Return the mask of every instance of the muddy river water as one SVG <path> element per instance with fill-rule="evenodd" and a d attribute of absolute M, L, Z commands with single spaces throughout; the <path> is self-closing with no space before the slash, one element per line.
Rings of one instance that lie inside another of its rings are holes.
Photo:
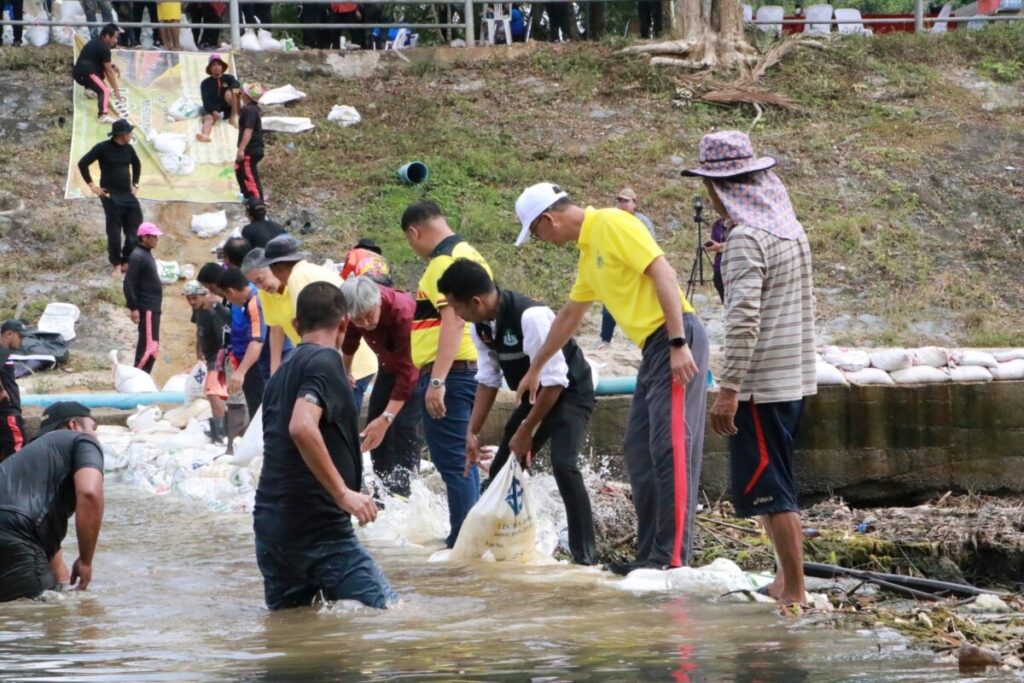
<path fill-rule="evenodd" d="M 433 549 L 370 540 L 368 544 L 404 601 L 401 609 L 379 612 L 340 604 L 269 613 L 262 603 L 262 582 L 254 561 L 250 516 L 215 512 L 173 495 L 152 497 L 127 483 L 108 483 L 106 516 L 90 591 L 49 602 L 22 601 L 0 605 L 0 681 L 375 681 L 379 680 L 568 681 L 922 681 L 962 680 L 955 667 L 937 663 L 932 654 L 913 650 L 892 631 L 859 631 L 815 622 L 786 620 L 760 604 L 717 603 L 695 597 L 625 593 L 606 574 L 564 566 L 516 567 L 496 564 L 462 565 L 427 563 Z M 64 548 L 74 558 L 73 530 Z"/>

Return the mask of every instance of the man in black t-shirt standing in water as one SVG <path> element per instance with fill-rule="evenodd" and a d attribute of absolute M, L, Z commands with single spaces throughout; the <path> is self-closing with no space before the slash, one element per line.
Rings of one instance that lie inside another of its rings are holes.
<path fill-rule="evenodd" d="M 255 498 L 254 520 L 256 559 L 264 580 L 266 605 L 272 610 L 310 605 L 318 594 L 330 601 L 353 599 L 375 608 L 387 608 L 399 600 L 379 568 L 355 536 L 350 515 L 364 525 L 376 519 L 377 509 L 371 496 L 361 494 L 362 462 L 355 401 L 349 383 L 338 380 L 346 376 L 339 348 L 347 323 L 347 306 L 339 288 L 327 282 L 312 282 L 298 295 L 296 327 L 303 341 L 268 382 L 263 398 L 264 462 Z"/>
<path fill-rule="evenodd" d="M 263 86 L 258 83 L 246 83 L 241 88 L 243 105 L 239 115 L 238 127 L 239 131 L 235 164 L 234 167 L 241 194 L 244 198 L 255 197 L 266 200 L 262 187 L 257 168 L 259 161 L 263 158 L 264 147 L 260 108 L 258 102 L 264 91 Z"/>
<path fill-rule="evenodd" d="M 117 80 L 119 73 L 117 67 L 112 64 L 111 48 L 117 44 L 120 29 L 111 22 L 103 27 L 99 36 L 91 39 L 81 50 L 72 72 L 74 81 L 95 94 L 98 101 L 98 117 L 101 123 L 113 123 L 115 119 L 110 116 L 110 95 L 112 89 L 116 99 L 121 100 L 121 94 Z"/>
<path fill-rule="evenodd" d="M 114 278 L 127 271 L 127 263 L 136 243 L 138 229 L 143 219 L 142 209 L 136 196 L 141 176 L 141 162 L 131 143 L 133 127 L 128 121 L 121 119 L 113 123 L 109 139 L 97 144 L 79 160 L 78 167 L 83 179 L 95 195 L 99 197 L 105 214 L 108 256 Z M 100 172 L 100 185 L 94 183 L 89 168 L 93 162 L 99 162 Z"/>
<path fill-rule="evenodd" d="M 96 424 L 87 407 L 75 402 L 58 402 L 48 407 L 43 415 L 39 437 L 0 464 L 0 602 L 37 597 L 47 590 L 58 590 L 62 584 L 69 583 L 84 591 L 92 579 L 92 563 L 103 515 L 103 454 L 95 434 Z M 60 551 L 71 515 L 76 515 L 76 527 L 79 555 L 69 575 Z"/>

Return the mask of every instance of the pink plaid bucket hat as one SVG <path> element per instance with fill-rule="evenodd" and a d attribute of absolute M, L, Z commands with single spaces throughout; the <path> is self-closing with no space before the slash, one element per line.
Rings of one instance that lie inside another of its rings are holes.
<path fill-rule="evenodd" d="M 747 135 L 739 131 L 725 131 L 704 135 L 699 146 L 699 168 L 681 171 L 683 176 L 699 176 L 711 178 L 725 178 L 769 169 L 776 165 L 776 159 L 767 156 L 755 158 L 751 141 Z"/>

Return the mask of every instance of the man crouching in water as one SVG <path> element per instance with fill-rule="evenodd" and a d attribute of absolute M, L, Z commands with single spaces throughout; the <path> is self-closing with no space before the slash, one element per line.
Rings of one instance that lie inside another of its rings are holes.
<path fill-rule="evenodd" d="M 103 454 L 95 435 L 96 424 L 87 407 L 75 402 L 57 402 L 44 411 L 39 437 L 0 464 L 0 602 L 39 597 L 45 590 L 58 590 L 67 583 L 80 590 L 85 590 L 91 582 L 93 558 L 102 521 L 104 505 L 103 486 Z M 75 514 L 79 557 L 74 563 L 70 575 L 62 559 L 61 544 L 67 532 L 68 519 Z"/>
<path fill-rule="evenodd" d="M 339 347 L 347 325 L 347 307 L 339 288 L 327 282 L 312 282 L 299 293 L 294 324 L 302 340 L 287 363 L 283 364 L 267 384 L 263 402 L 264 462 L 255 498 L 254 523 L 257 562 L 264 579 L 266 605 L 272 610 L 310 605 L 319 594 L 328 601 L 351 599 L 376 608 L 387 608 L 399 600 L 381 571 L 356 537 L 349 515 L 354 515 L 362 526 L 375 520 L 378 511 L 371 496 L 361 494 L 362 462 L 355 401 L 345 374 Z"/>

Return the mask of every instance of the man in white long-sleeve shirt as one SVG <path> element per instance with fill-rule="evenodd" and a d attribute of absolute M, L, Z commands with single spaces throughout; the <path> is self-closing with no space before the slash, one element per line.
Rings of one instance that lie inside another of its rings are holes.
<path fill-rule="evenodd" d="M 577 461 L 595 403 L 594 389 L 590 367 L 574 340 L 570 341 L 543 366 L 540 373 L 541 390 L 532 404 L 526 395 L 507 422 L 502 440 L 490 470 L 492 478 L 505 465 L 510 452 L 528 467 L 532 456 L 550 439 L 553 473 L 567 512 L 570 551 L 576 564 L 593 565 L 596 559 L 596 543 L 590 502 Z M 516 389 L 546 339 L 555 316 L 551 309 L 539 302 L 516 292 L 499 289 L 483 266 L 469 259 L 457 259 L 438 280 L 438 289 L 461 318 L 471 323 L 471 337 L 478 353 L 477 386 L 467 439 L 467 469 L 482 459 L 478 435 L 491 409 L 504 378 L 510 388 Z"/>
<path fill-rule="evenodd" d="M 776 551 L 779 569 L 767 592 L 785 605 L 804 603 L 804 583 L 802 559 L 803 538 L 794 468 L 794 446 L 806 397 L 815 394 L 814 305 L 811 252 L 805 231 L 796 217 L 783 183 L 770 169 L 776 162 L 770 157 L 755 158 L 749 137 L 736 130 L 705 135 L 700 144 L 700 167 L 683 173 L 703 177 L 712 203 L 720 215 L 734 223 L 726 237 L 722 272 L 725 280 L 726 326 L 725 363 L 718 379 L 721 389 L 711 412 L 711 425 L 717 433 L 729 436 L 732 497 L 738 516 L 760 518 Z"/>

